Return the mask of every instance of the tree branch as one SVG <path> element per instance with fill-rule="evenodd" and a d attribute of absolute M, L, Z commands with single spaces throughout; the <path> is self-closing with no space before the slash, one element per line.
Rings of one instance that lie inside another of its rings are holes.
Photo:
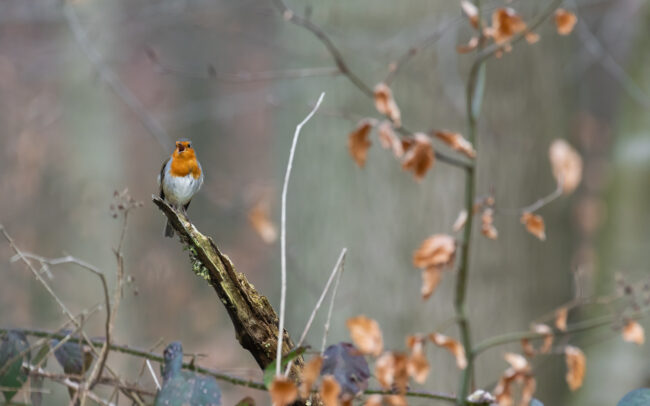
<path fill-rule="evenodd" d="M 278 331 L 278 316 L 266 297 L 259 294 L 242 273 L 237 272 L 230 259 L 220 251 L 212 239 L 204 235 L 190 222 L 186 216 L 178 212 L 157 196 L 152 196 L 152 200 L 165 215 L 180 238 L 182 244 L 188 248 L 194 272 L 205 279 L 213 288 L 226 309 L 234 326 L 239 344 L 251 353 L 262 370 L 275 360 Z M 294 346 L 293 342 L 287 332 L 283 330 L 283 341 L 282 350 L 283 354 L 289 353 Z M 292 379 L 297 378 L 303 366 L 303 359 L 298 356 L 290 373 Z"/>
<path fill-rule="evenodd" d="M 341 53 L 324 31 L 318 26 L 306 18 L 299 15 L 289 8 L 283 0 L 272 0 L 276 7 L 282 15 L 284 19 L 296 25 L 306 29 L 316 36 L 327 49 L 331 55 L 341 73 L 350 80 L 350 82 L 368 97 L 374 100 L 374 91 L 358 76 L 350 70 Z M 473 164 L 446 154 L 436 151 L 434 153 L 436 158 L 440 161 L 459 168 L 465 168 L 472 167 Z M 413 132 L 402 126 L 396 129 L 401 134 L 407 136 L 413 136 Z M 437 37 L 437 32 L 429 40 L 434 41 Z M 404 58 L 408 60 L 408 56 Z"/>

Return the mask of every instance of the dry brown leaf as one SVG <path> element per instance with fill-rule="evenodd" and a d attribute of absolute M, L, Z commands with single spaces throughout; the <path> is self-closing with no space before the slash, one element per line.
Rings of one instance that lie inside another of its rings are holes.
<path fill-rule="evenodd" d="M 635 343 L 639 345 L 644 345 L 645 339 L 644 328 L 637 322 L 633 320 L 629 320 L 624 326 L 622 334 L 625 341 Z"/>
<path fill-rule="evenodd" d="M 528 357 L 532 357 L 536 354 L 536 350 L 532 344 L 528 339 L 525 338 L 521 340 L 522 349 L 524 354 Z"/>
<path fill-rule="evenodd" d="M 385 389 L 397 389 L 398 393 L 403 393 L 407 390 L 409 374 L 407 369 L 408 363 L 408 358 L 404 353 L 386 352 L 379 357 L 375 363 L 375 375 L 381 386 Z"/>
<path fill-rule="evenodd" d="M 389 121 L 383 121 L 378 127 L 378 133 L 379 139 L 381 144 L 384 149 L 391 149 L 395 157 L 400 158 L 404 155 L 404 146 L 402 140 L 396 135 L 394 131 L 393 126 Z"/>
<path fill-rule="evenodd" d="M 498 238 L 498 232 L 493 223 L 493 219 L 494 211 L 491 207 L 486 207 L 483 211 L 481 218 L 482 224 L 481 231 L 483 235 L 490 239 L 495 240 Z"/>
<path fill-rule="evenodd" d="M 463 209 L 459 214 L 452 227 L 455 232 L 457 232 L 461 230 L 464 226 L 466 222 L 468 217 L 468 213 L 466 209 Z"/>
<path fill-rule="evenodd" d="M 557 32 L 561 35 L 568 35 L 572 32 L 574 27 L 577 22 L 577 18 L 575 14 L 571 12 L 561 8 L 560 8 L 555 11 L 555 21 Z"/>
<path fill-rule="evenodd" d="M 521 394 L 520 406 L 528 406 L 536 387 L 536 383 L 534 378 L 531 373 L 531 368 L 526 358 L 520 354 L 506 353 L 504 356 L 505 360 L 512 366 L 506 369 L 500 378 L 493 392 L 499 406 L 510 406 L 514 404 L 511 385 L 517 382 L 523 383 Z"/>
<path fill-rule="evenodd" d="M 497 44 L 502 44 L 510 40 L 515 35 L 526 30 L 526 24 L 520 15 L 516 13 L 514 9 L 510 8 L 497 8 L 492 15 L 492 26 L 484 28 L 484 34 L 489 37 L 492 37 Z M 511 48 L 508 46 L 505 50 L 508 53 Z"/>
<path fill-rule="evenodd" d="M 452 353 L 452 354 L 456 359 L 456 363 L 459 369 L 465 369 L 467 366 L 467 361 L 464 346 L 459 342 L 451 338 L 436 332 L 429 334 L 429 339 L 437 346 L 445 348 Z"/>
<path fill-rule="evenodd" d="M 396 368 L 396 362 L 395 355 L 391 352 L 386 352 L 377 359 L 375 363 L 375 375 L 377 379 L 381 386 L 385 389 L 391 389 L 393 384 L 395 380 Z"/>
<path fill-rule="evenodd" d="M 320 393 L 321 399 L 325 406 L 339 406 L 339 396 L 341 392 L 340 386 L 336 379 L 331 375 L 327 375 L 323 377 L 320 389 Z"/>
<path fill-rule="evenodd" d="M 504 353 L 504 358 L 511 366 L 514 371 L 518 373 L 521 372 L 530 372 L 530 366 L 527 359 L 523 356 L 519 354 L 513 353 Z"/>
<path fill-rule="evenodd" d="M 549 149 L 549 156 L 554 176 L 559 185 L 562 185 L 563 193 L 568 194 L 575 190 L 581 181 L 583 164 L 582 159 L 575 149 L 569 143 L 562 139 L 555 139 L 552 143 Z"/>
<path fill-rule="evenodd" d="M 554 338 L 552 329 L 548 325 L 544 324 L 534 324 L 531 329 L 536 333 L 543 335 L 543 343 L 540 349 L 540 354 L 547 354 L 551 350 Z"/>
<path fill-rule="evenodd" d="M 272 402 L 274 406 L 285 406 L 290 404 L 296 400 L 298 395 L 298 390 L 294 382 L 282 376 L 276 376 L 272 382 L 269 390 Z"/>
<path fill-rule="evenodd" d="M 538 42 L 540 38 L 540 36 L 536 33 L 529 31 L 527 33 L 526 31 L 525 37 L 526 41 L 530 44 L 534 44 Z"/>
<path fill-rule="evenodd" d="M 300 395 L 303 399 L 308 397 L 313 385 L 319 377 L 322 365 L 323 359 L 321 356 L 314 356 L 310 361 L 305 364 L 302 374 L 302 382 L 300 386 Z"/>
<path fill-rule="evenodd" d="M 439 130 L 433 134 L 440 139 L 448 145 L 453 149 L 462 153 L 470 158 L 476 158 L 476 152 L 473 147 L 471 143 L 467 140 L 459 133 L 454 132 L 446 130 Z"/>
<path fill-rule="evenodd" d="M 364 406 L 382 406 L 382 396 L 377 394 L 373 395 L 372 395 L 367 398 L 364 404 Z"/>
<path fill-rule="evenodd" d="M 568 312 L 568 308 L 566 307 L 562 307 L 558 309 L 557 309 L 555 313 L 555 325 L 558 330 L 562 331 L 566 331 L 567 323 Z"/>
<path fill-rule="evenodd" d="M 456 251 L 456 241 L 452 236 L 444 234 L 435 234 L 423 241 L 419 248 L 414 252 L 413 259 L 414 266 L 418 268 L 441 267 L 453 265 Z"/>
<path fill-rule="evenodd" d="M 251 209 L 248 214 L 248 219 L 255 230 L 265 243 L 270 244 L 274 242 L 277 238 L 277 229 L 274 223 L 269 219 L 270 207 L 270 203 L 268 197 L 259 200 Z"/>
<path fill-rule="evenodd" d="M 401 112 L 393 97 L 392 91 L 389 86 L 384 83 L 380 83 L 375 86 L 374 95 L 375 106 L 378 112 L 385 115 L 390 118 L 396 127 L 401 127 Z"/>
<path fill-rule="evenodd" d="M 536 379 L 532 376 L 529 375 L 524 378 L 524 383 L 521 394 L 521 398 L 519 406 L 529 406 L 533 398 L 536 388 Z"/>
<path fill-rule="evenodd" d="M 457 52 L 460 54 L 465 54 L 477 49 L 477 48 L 479 44 L 479 37 L 475 36 L 470 38 L 467 44 L 463 45 L 458 45 L 457 48 Z"/>
<path fill-rule="evenodd" d="M 422 279 L 421 294 L 423 299 L 426 300 L 434 293 L 442 278 L 442 270 L 438 267 L 434 267 L 433 266 L 422 270 Z"/>
<path fill-rule="evenodd" d="M 424 349 L 425 338 L 421 336 L 407 336 L 407 345 L 411 352 L 407 364 L 407 374 L 417 382 L 421 384 L 425 382 L 430 370 L 430 368 Z"/>
<path fill-rule="evenodd" d="M 376 356 L 380 355 L 383 349 L 383 343 L 382 334 L 378 323 L 374 320 L 361 315 L 347 320 L 346 325 L 350 332 L 351 337 L 354 343 L 362 353 Z"/>
<path fill-rule="evenodd" d="M 408 404 L 405 396 L 403 395 L 388 395 L 384 398 L 389 406 L 408 406 Z"/>
<path fill-rule="evenodd" d="M 371 141 L 368 139 L 373 126 L 371 120 L 363 119 L 358 123 L 356 128 L 348 135 L 348 148 L 350 154 L 360 168 L 364 167 L 367 156 L 367 152 L 371 145 Z"/>
<path fill-rule="evenodd" d="M 461 7 L 463 12 L 467 17 L 474 28 L 477 29 L 479 28 L 479 12 L 477 7 L 472 2 L 465 0 L 461 0 Z"/>
<path fill-rule="evenodd" d="M 526 212 L 522 214 L 521 221 L 526 227 L 527 231 L 535 236 L 539 239 L 543 241 L 546 239 L 545 231 L 545 227 L 543 219 L 540 215 L 535 214 Z"/>
<path fill-rule="evenodd" d="M 402 162 L 402 169 L 412 171 L 415 178 L 419 180 L 423 179 L 427 172 L 433 165 L 435 161 L 435 154 L 430 139 L 426 134 L 420 133 L 416 133 L 414 136 L 414 142 L 411 143 L 405 153 Z"/>
<path fill-rule="evenodd" d="M 567 368 L 566 380 L 569 387 L 572 391 L 579 389 L 582 385 L 586 370 L 586 359 L 584 353 L 579 348 L 572 346 L 567 346 L 565 349 L 565 357 Z"/>
<path fill-rule="evenodd" d="M 500 378 L 493 392 L 494 395 L 499 406 L 510 406 L 513 404 L 513 400 L 511 386 L 517 376 L 517 374 L 512 368 L 508 368 Z"/>

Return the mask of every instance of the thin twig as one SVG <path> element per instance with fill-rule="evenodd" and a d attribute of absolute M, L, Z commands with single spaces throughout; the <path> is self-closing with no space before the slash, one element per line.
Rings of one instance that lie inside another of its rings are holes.
<path fill-rule="evenodd" d="M 345 256 L 340 263 L 340 270 L 337 274 L 335 283 L 330 300 L 326 321 L 324 325 L 324 329 L 320 354 L 324 353 L 332 315 L 336 296 L 340 280 L 342 276 L 344 270 L 345 260 Z"/>
<path fill-rule="evenodd" d="M 306 18 L 299 15 L 289 8 L 283 0 L 272 0 L 282 15 L 284 19 L 311 32 L 320 40 L 330 53 L 341 73 L 356 87 L 369 98 L 374 99 L 374 91 L 358 76 L 350 70 L 341 53 L 324 31 L 318 26 Z M 434 155 L 438 160 L 459 168 L 473 167 L 473 163 L 469 163 L 463 160 L 445 154 L 435 150 Z M 395 129 L 401 134 L 407 136 L 413 136 L 414 133 L 402 126 Z"/>
<path fill-rule="evenodd" d="M 341 53 L 324 31 L 308 19 L 297 14 L 287 6 L 283 0 L 272 0 L 279 10 L 284 19 L 304 28 L 311 32 L 319 39 L 328 50 L 341 73 L 347 77 L 356 87 L 369 97 L 374 97 L 374 91 L 369 87 L 354 73 L 350 70 Z"/>
<path fill-rule="evenodd" d="M 63 10 L 67 23 L 71 30 L 78 45 L 100 77 L 129 108 L 134 113 L 141 123 L 154 138 L 162 148 L 166 151 L 171 144 L 170 138 L 163 127 L 147 112 L 141 102 L 110 68 L 106 64 L 103 57 L 91 42 L 86 31 L 81 22 L 73 6 L 67 2 L 63 2 Z"/>
<path fill-rule="evenodd" d="M 276 361 L 276 375 L 280 376 L 281 370 L 281 363 L 284 324 L 286 293 L 286 217 L 287 195 L 288 185 L 291 173 L 295 151 L 299 135 L 302 128 L 313 116 L 323 100 L 325 93 L 322 92 L 315 106 L 305 118 L 296 127 L 294 134 L 284 180 L 282 195 L 281 220 L 281 301 L 279 318 L 278 339 Z"/>
<path fill-rule="evenodd" d="M 345 258 L 347 252 L 347 248 L 343 248 L 338 259 L 314 308 L 312 311 L 303 331 L 298 341 L 295 346 L 297 348 L 301 346 L 314 320 L 315 316 L 319 309 L 325 297 L 328 292 L 331 285 L 340 269 L 343 262 Z M 291 367 L 293 360 L 288 363 L 284 373 L 285 377 L 287 377 Z"/>
<path fill-rule="evenodd" d="M 624 90 L 634 100 L 646 110 L 650 111 L 650 95 L 646 92 L 638 85 L 605 48 L 593 32 L 589 29 L 588 25 L 579 18 L 577 26 L 579 36 L 585 45 L 585 47 L 589 53 L 598 58 L 597 61 Z"/>
<path fill-rule="evenodd" d="M 110 344 L 116 316 L 122 298 L 124 278 L 124 264 L 122 250 L 128 224 L 128 217 L 130 208 L 126 208 L 123 212 L 123 220 L 118 244 L 118 248 L 114 252 L 117 263 L 117 270 L 116 285 L 113 294 L 113 303 L 107 318 L 105 333 L 105 341 L 100 353 L 99 362 L 96 363 L 89 376 L 87 387 L 92 390 L 102 375 L 108 356 L 110 349 Z M 85 390 L 81 395 L 81 406 L 84 406 L 85 396 Z"/>
<path fill-rule="evenodd" d="M 62 379 L 55 379 L 54 375 L 47 372 L 40 368 L 35 367 L 31 365 L 27 364 L 27 366 L 31 374 L 33 372 L 41 376 L 47 377 L 56 382 L 58 382 L 71 389 L 74 389 L 77 393 L 82 389 L 81 387 L 82 385 L 73 381 L 67 376 L 63 376 Z M 116 406 L 116 405 L 108 401 L 101 398 L 95 394 L 91 391 L 87 390 L 85 392 L 90 399 L 102 405 L 107 406 Z"/>
<path fill-rule="evenodd" d="M 532 213 L 538 210 L 561 196 L 563 191 L 562 183 L 558 182 L 557 188 L 553 192 L 546 196 L 539 199 L 531 205 L 525 207 L 520 210 L 523 213 Z"/>
<path fill-rule="evenodd" d="M 82 328 L 81 330 L 82 323 L 78 322 L 71 312 L 63 302 L 56 294 L 41 274 L 32 264 L 29 260 L 17 246 L 2 224 L 0 224 L 0 231 L 8 242 L 10 247 L 14 252 L 33 274 L 37 280 L 45 289 L 48 293 L 55 301 L 63 313 L 79 331 L 84 341 L 89 345 L 95 356 L 99 357 L 99 352 L 94 347 L 91 340 Z M 108 368 L 107 369 L 115 379 L 119 377 L 112 369 Z M 124 394 L 132 398 L 131 394 L 124 392 Z"/>
<path fill-rule="evenodd" d="M 188 363 L 184 363 L 182 367 L 186 370 L 194 371 L 202 374 L 211 376 L 216 379 L 236 385 L 263 391 L 268 391 L 263 382 L 254 381 L 240 378 L 210 369 Z M 111 344 L 111 351 L 118 352 L 162 363 L 164 360 L 162 356 L 156 354 L 126 346 Z M 0 333 L 5 333 L 12 330 L 19 331 L 26 335 L 36 337 L 48 337 L 62 339 L 66 336 L 60 333 L 41 330 L 0 328 Z M 453 401 L 456 397 L 452 394 L 448 394 L 437 392 L 413 391 L 407 391 L 404 396 L 411 397 L 417 397 Z M 363 394 L 394 394 L 394 392 L 371 389 L 367 389 Z M 91 344 L 100 348 L 103 344 L 103 340 L 94 340 Z M 72 337 L 68 340 L 71 342 L 82 342 L 79 338 Z"/>
<path fill-rule="evenodd" d="M 234 73 L 225 73 L 214 70 L 211 66 L 206 70 L 201 72 L 186 70 L 162 64 L 157 58 L 150 58 L 158 73 L 172 75 L 178 75 L 195 79 L 210 79 L 225 83 L 234 84 L 242 84 L 276 80 L 296 79 L 312 77 L 335 76 L 342 74 L 337 67 L 322 67 L 279 70 L 263 71 L 251 72 L 245 71 Z"/>
<path fill-rule="evenodd" d="M 389 85 L 395 78 L 400 69 L 405 65 L 416 55 L 428 47 L 434 44 L 443 36 L 444 32 L 452 26 L 452 24 L 442 24 L 441 26 L 437 27 L 435 31 L 422 40 L 417 45 L 409 47 L 407 51 L 402 54 L 396 61 L 390 64 L 389 71 L 383 81 L 385 83 Z"/>
<path fill-rule="evenodd" d="M 183 369 L 195 371 L 203 374 L 212 376 L 216 379 L 236 385 L 257 389 L 265 390 L 264 384 L 259 382 L 243 379 L 214 370 L 205 368 L 198 366 L 192 366 L 188 363 L 183 363 Z M 113 343 L 109 346 L 111 351 L 117 352 L 161 363 L 165 360 L 160 355 L 128 346 L 117 345 Z M 30 329 L 4 328 L 0 328 L 0 334 L 5 333 L 12 330 L 19 331 L 26 335 L 36 337 L 43 337 L 60 339 L 64 339 L 66 335 L 61 333 L 44 330 Z M 90 345 L 94 347 L 102 347 L 105 341 L 102 339 L 95 339 L 90 341 Z M 72 337 L 67 341 L 72 342 L 82 343 L 83 339 Z"/>
<path fill-rule="evenodd" d="M 151 375 L 158 390 L 162 389 L 161 388 L 161 386 L 155 373 L 151 364 L 149 360 L 147 360 L 149 359 L 145 360 L 147 367 Z"/>
<path fill-rule="evenodd" d="M 543 338 L 545 334 L 529 331 L 522 331 L 518 332 L 514 332 L 492 337 L 483 341 L 476 345 L 472 352 L 474 357 L 487 350 L 494 347 L 510 343 L 519 341 L 523 339 L 530 339 Z M 613 314 L 583 321 L 567 327 L 565 331 L 558 331 L 553 334 L 556 336 L 563 336 L 584 331 L 593 329 L 611 324 L 620 318 L 618 314 Z M 647 317 L 649 314 L 647 310 L 626 316 L 627 319 L 636 320 Z"/>

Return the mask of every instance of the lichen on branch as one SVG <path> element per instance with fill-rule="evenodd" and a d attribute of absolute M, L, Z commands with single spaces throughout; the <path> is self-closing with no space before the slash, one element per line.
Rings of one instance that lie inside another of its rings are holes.
<path fill-rule="evenodd" d="M 182 243 L 188 250 L 194 273 L 206 280 L 215 291 L 228 312 L 236 331 L 237 338 L 241 346 L 250 352 L 263 370 L 275 359 L 278 338 L 278 316 L 266 297 L 259 294 L 253 286 L 242 273 L 236 271 L 232 261 L 220 251 L 212 239 L 202 233 L 191 223 L 187 217 L 173 208 L 163 200 L 154 195 L 152 200 L 168 219 Z M 302 357 L 295 358 L 289 377 L 294 379 L 299 376 L 304 364 Z M 285 330 L 283 338 L 283 354 L 288 354 L 295 345 Z"/>

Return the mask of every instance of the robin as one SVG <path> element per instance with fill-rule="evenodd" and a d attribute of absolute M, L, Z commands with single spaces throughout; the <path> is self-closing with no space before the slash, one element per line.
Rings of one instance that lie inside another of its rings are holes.
<path fill-rule="evenodd" d="M 202 186 L 204 178 L 201 165 L 197 159 L 195 151 L 192 147 L 191 142 L 187 140 L 178 140 L 173 154 L 163 164 L 158 178 L 158 182 L 160 186 L 160 197 L 177 209 L 181 209 L 185 213 L 189 205 L 192 198 Z M 164 234 L 167 237 L 173 237 L 174 232 L 170 222 L 168 220 Z"/>

